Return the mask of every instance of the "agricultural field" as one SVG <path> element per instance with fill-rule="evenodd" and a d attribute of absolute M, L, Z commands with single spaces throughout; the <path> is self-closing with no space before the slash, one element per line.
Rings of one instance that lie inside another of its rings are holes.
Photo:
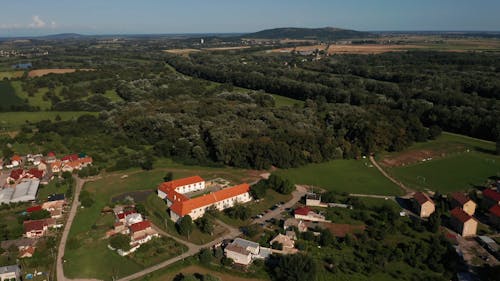
<path fill-rule="evenodd" d="M 19 78 L 23 76 L 24 72 L 25 71 L 0 71 L 0 80 L 9 79 Z"/>
<path fill-rule="evenodd" d="M 199 49 L 185 48 L 186 49 L 182 48 L 183 49 L 174 49 L 164 50 L 165 52 L 178 55 L 187 55 L 191 53 L 197 52 L 201 52 L 200 51 Z"/>
<path fill-rule="evenodd" d="M 364 194 L 391 195 L 400 195 L 401 191 L 398 187 L 387 179 L 374 168 L 370 163 L 368 159 L 360 160 L 335 160 L 323 163 L 311 164 L 298 168 L 279 170 L 276 173 L 288 179 L 297 184 L 302 184 L 311 185 L 322 189 L 341 192 Z"/>
<path fill-rule="evenodd" d="M 50 74 L 61 74 L 72 73 L 78 71 L 91 71 L 91 69 L 77 69 L 69 68 L 65 68 L 63 69 L 41 69 L 33 70 L 29 71 L 28 76 L 29 78 L 38 77 Z"/>
<path fill-rule="evenodd" d="M 488 178 L 494 176 L 500 176 L 500 157 L 493 154 L 495 147 L 494 143 L 459 135 L 447 133 L 443 133 L 437 140 L 416 144 L 402 152 L 384 154 L 378 156 L 379 161 L 388 172 L 410 187 L 420 190 L 427 190 L 438 191 L 444 193 L 455 191 L 464 191 L 472 188 L 478 185 L 484 185 Z"/>

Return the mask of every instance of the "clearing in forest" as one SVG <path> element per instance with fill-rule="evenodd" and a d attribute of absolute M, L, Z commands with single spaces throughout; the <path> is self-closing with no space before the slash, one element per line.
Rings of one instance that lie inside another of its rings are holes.
<path fill-rule="evenodd" d="M 50 74 L 63 74 L 76 72 L 77 70 L 80 71 L 92 71 L 92 69 L 36 69 L 38 70 L 33 70 L 29 71 L 28 76 L 28 77 L 32 78 L 34 77 L 38 77 Z"/>

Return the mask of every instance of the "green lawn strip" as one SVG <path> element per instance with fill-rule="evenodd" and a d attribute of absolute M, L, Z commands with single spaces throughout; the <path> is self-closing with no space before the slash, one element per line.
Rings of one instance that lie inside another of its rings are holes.
<path fill-rule="evenodd" d="M 115 90 L 106 90 L 104 94 L 104 96 L 108 98 L 113 102 L 119 102 L 124 100 L 117 94 Z"/>
<path fill-rule="evenodd" d="M 67 120 L 79 117 L 79 116 L 87 114 L 95 115 L 99 114 L 95 112 L 71 111 L 42 111 L 38 112 L 0 112 L 0 131 L 7 131 L 18 130 L 23 125 L 27 122 L 38 122 L 44 120 L 50 120 L 54 121 L 57 116 L 61 116 L 61 120 Z"/>
<path fill-rule="evenodd" d="M 275 101 L 275 106 L 280 107 L 289 106 L 293 106 L 296 104 L 300 106 L 304 105 L 304 101 L 294 99 L 283 96 L 272 94 L 273 97 Z"/>
<path fill-rule="evenodd" d="M 373 167 L 366 158 L 361 160 L 334 160 L 322 163 L 306 165 L 302 167 L 283 170 L 278 170 L 276 173 L 288 179 L 297 184 L 305 184 L 320 187 L 326 190 L 341 192 L 365 194 L 392 195 L 400 195 L 401 191 L 397 186 L 383 176 L 377 169 Z"/>
<path fill-rule="evenodd" d="M 44 88 L 38 89 L 38 90 L 34 95 L 30 97 L 27 92 L 25 92 L 22 88 L 22 82 L 20 81 L 12 81 L 11 84 L 14 89 L 17 96 L 24 100 L 27 99 L 30 106 L 39 106 L 41 110 L 48 110 L 50 109 L 52 105 L 50 101 L 51 100 L 44 100 L 43 97 L 48 90 L 48 88 Z"/>
<path fill-rule="evenodd" d="M 378 207 L 385 205 L 393 207 L 397 209 L 401 208 L 400 207 L 398 203 L 392 200 L 388 199 L 375 198 L 359 197 L 355 197 L 357 198 L 367 207 L 369 208 Z"/>
<path fill-rule="evenodd" d="M 482 185 L 491 176 L 500 176 L 500 157 L 473 151 L 455 154 L 443 158 L 419 163 L 402 167 L 388 168 L 388 171 L 398 179 L 410 187 L 420 190 L 428 189 L 445 193 L 456 191 L 464 191 L 472 188 L 476 185 Z"/>

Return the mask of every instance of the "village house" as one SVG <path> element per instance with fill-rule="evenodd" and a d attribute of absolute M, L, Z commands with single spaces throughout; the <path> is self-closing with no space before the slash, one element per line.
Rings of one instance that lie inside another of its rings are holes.
<path fill-rule="evenodd" d="M 56 161 L 50 163 L 50 166 L 52 173 L 57 173 L 61 172 L 62 164 L 63 164 L 62 161 L 58 160 L 54 160 Z"/>
<path fill-rule="evenodd" d="M 72 172 L 75 170 L 80 170 L 92 164 L 93 161 L 91 157 L 86 157 L 82 158 L 78 158 L 75 160 L 68 161 L 70 160 L 63 161 L 61 171 L 66 172 Z M 71 158 L 67 158 L 69 159 L 73 159 L 72 156 Z"/>
<path fill-rule="evenodd" d="M 451 216 L 450 223 L 455 230 L 461 235 L 465 237 L 475 236 L 476 234 L 478 223 L 475 219 L 460 208 L 457 207 L 450 212 Z"/>
<path fill-rule="evenodd" d="M 24 225 L 25 236 L 28 238 L 38 238 L 46 235 L 48 231 L 49 227 L 50 228 L 56 227 L 56 220 L 51 218 L 49 219 L 34 220 L 24 221 L 23 225 Z"/>
<path fill-rule="evenodd" d="M 487 189 L 482 192 L 483 198 L 483 200 L 482 201 L 485 208 L 490 208 L 495 205 L 500 205 L 500 194 L 497 190 L 491 189 Z"/>
<path fill-rule="evenodd" d="M 226 257 L 231 259 L 237 264 L 243 265 L 247 265 L 251 264 L 254 259 L 265 259 L 271 254 L 271 250 L 267 248 L 262 247 L 257 243 L 240 238 L 236 238 L 233 242 L 226 246 L 224 250 Z"/>
<path fill-rule="evenodd" d="M 469 198 L 469 197 L 464 194 L 460 192 L 455 192 L 450 195 L 450 200 L 451 208 L 455 208 L 457 207 L 461 208 L 468 214 L 472 216 L 475 212 L 476 207 L 477 207 L 476 203 Z"/>
<path fill-rule="evenodd" d="M 9 265 L 11 266 L 6 266 L 0 267 L 0 280 L 3 281 L 13 281 L 13 280 L 17 281 L 21 280 L 21 271 L 19 266 L 17 265 Z"/>
<path fill-rule="evenodd" d="M 55 153 L 53 152 L 49 152 L 46 157 L 46 162 L 50 164 L 50 163 L 54 163 L 57 159 Z"/>
<path fill-rule="evenodd" d="M 287 236 L 282 234 L 279 234 L 269 242 L 271 246 L 272 245 L 276 243 L 282 245 L 282 251 L 286 253 L 294 253 L 298 251 L 295 248 L 295 241 L 291 239 L 291 238 Z"/>
<path fill-rule="evenodd" d="M 31 258 L 35 252 L 36 250 L 36 248 L 32 246 L 29 246 L 25 247 L 19 248 L 19 253 L 18 257 L 21 258 Z"/>
<path fill-rule="evenodd" d="M 498 205 L 493 205 L 489 210 L 489 220 L 492 226 L 493 226 L 498 229 L 500 229 L 500 206 Z"/>
<path fill-rule="evenodd" d="M 25 173 L 26 172 L 22 169 L 14 169 L 13 171 L 12 169 L 9 175 L 6 180 L 6 183 L 9 184 L 14 184 L 24 177 Z"/>
<path fill-rule="evenodd" d="M 130 239 L 131 237 L 130 244 L 131 248 L 127 252 L 120 249 L 116 252 L 122 256 L 125 256 L 136 251 L 142 244 L 146 243 L 155 237 L 159 237 L 158 232 L 153 229 L 151 223 L 146 220 L 140 222 L 129 225 L 128 231 L 121 230 L 121 234 L 130 234 Z M 119 229 L 118 225 L 122 226 L 124 224 L 121 222 L 117 222 L 115 225 L 115 232 L 109 236 L 116 234 Z"/>
<path fill-rule="evenodd" d="M 22 163 L 22 157 L 18 155 L 13 155 L 11 158 L 11 163 L 12 167 L 17 167 L 21 165 Z"/>
<path fill-rule="evenodd" d="M 308 207 L 303 207 L 294 210 L 294 215 L 295 219 L 310 221 L 327 222 L 327 221 L 324 216 L 313 211 Z"/>
<path fill-rule="evenodd" d="M 288 230 L 294 227 L 298 229 L 298 231 L 302 233 L 307 231 L 308 230 L 307 226 L 302 220 L 298 220 L 294 218 L 289 218 L 284 221 L 284 230 Z"/>
<path fill-rule="evenodd" d="M 198 197 L 192 198 L 187 197 L 184 193 L 202 190 L 205 188 L 205 182 L 200 176 L 187 178 L 163 183 L 158 187 L 158 196 L 167 202 L 167 206 L 170 207 L 170 216 L 172 220 L 176 222 L 181 218 L 188 215 L 194 220 L 203 216 L 208 208 L 213 207 L 219 210 L 223 210 L 231 207 L 238 203 L 243 203 L 251 201 L 250 188 L 249 184 L 242 184 L 206 194 Z"/>
<path fill-rule="evenodd" d="M 414 207 L 418 215 L 422 218 L 428 218 L 431 214 L 435 212 L 435 205 L 428 195 L 422 192 L 416 192 L 413 197 L 413 201 Z"/>
<path fill-rule="evenodd" d="M 328 207 L 328 204 L 324 203 L 321 202 L 321 195 L 313 193 L 308 193 L 306 196 L 306 206 L 319 207 Z"/>

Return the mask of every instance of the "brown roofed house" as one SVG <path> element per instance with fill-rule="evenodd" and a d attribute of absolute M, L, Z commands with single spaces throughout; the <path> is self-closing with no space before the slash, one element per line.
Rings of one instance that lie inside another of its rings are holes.
<path fill-rule="evenodd" d="M 418 215 L 422 218 L 428 218 L 431 214 L 435 212 L 435 205 L 428 195 L 422 192 L 416 192 L 413 197 L 413 201 Z"/>
<path fill-rule="evenodd" d="M 471 200 L 468 196 L 463 193 L 459 192 L 455 192 L 450 195 L 450 201 L 452 208 L 460 207 L 461 209 L 471 216 L 474 215 L 476 207 L 477 206 L 475 202 Z"/>
<path fill-rule="evenodd" d="M 476 234 L 478 223 L 475 219 L 460 208 L 457 207 L 450 212 L 451 216 L 450 223 L 457 232 L 464 237 L 468 237 L 475 236 Z"/>

